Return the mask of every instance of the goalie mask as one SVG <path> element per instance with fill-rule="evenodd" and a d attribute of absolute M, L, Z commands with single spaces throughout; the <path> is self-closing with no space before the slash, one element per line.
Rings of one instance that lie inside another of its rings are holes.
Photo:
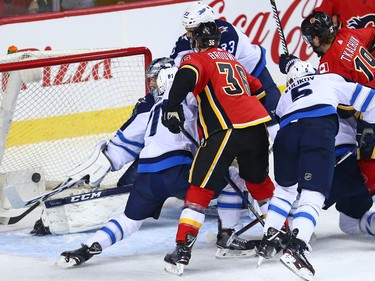
<path fill-rule="evenodd" d="M 146 76 L 147 80 L 146 82 L 150 93 L 153 94 L 154 98 L 157 99 L 157 97 L 162 96 L 166 89 L 166 86 L 168 82 L 167 79 L 168 77 L 172 79 L 173 82 L 174 74 L 177 70 L 177 67 L 175 67 L 174 59 L 163 57 L 153 60 L 149 66 L 146 72 Z M 163 71 L 163 75 L 161 75 L 159 80 L 159 73 L 163 70 L 171 69 L 171 68 L 175 69 L 173 75 L 165 75 L 166 72 Z"/>
<path fill-rule="evenodd" d="M 317 72 L 316 71 L 313 67 L 310 62 L 306 61 L 296 60 L 293 65 L 289 68 L 289 70 L 287 74 L 287 86 L 294 82 L 297 79 L 307 75 L 315 74 Z"/>
<path fill-rule="evenodd" d="M 201 23 L 212 22 L 215 20 L 215 15 L 213 10 L 211 7 L 200 2 L 196 2 L 187 8 L 183 14 L 182 23 L 185 29 L 190 30 L 194 29 L 200 25 Z"/>

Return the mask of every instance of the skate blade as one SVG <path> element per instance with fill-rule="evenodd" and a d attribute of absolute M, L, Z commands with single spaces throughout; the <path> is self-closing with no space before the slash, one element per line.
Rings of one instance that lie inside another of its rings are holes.
<path fill-rule="evenodd" d="M 280 261 L 289 269 L 295 274 L 301 278 L 306 281 L 310 281 L 313 280 L 314 274 L 308 269 L 304 267 L 298 269 L 295 265 L 296 260 L 292 255 L 285 253 L 281 258 L 280 256 Z"/>
<path fill-rule="evenodd" d="M 255 267 L 259 268 L 265 259 L 265 258 L 261 256 L 260 255 L 257 263 L 257 266 Z"/>
<path fill-rule="evenodd" d="M 180 276 L 182 276 L 184 272 L 184 267 L 185 265 L 178 263 L 176 263 L 176 265 L 166 262 L 165 265 L 164 269 L 166 272 Z"/>
<path fill-rule="evenodd" d="M 65 257 L 61 256 L 60 255 L 60 259 L 55 263 L 58 267 L 66 269 L 67 268 L 71 268 L 75 266 L 77 266 L 77 262 L 73 259 L 69 259 L 69 261 L 66 261 Z"/>
<path fill-rule="evenodd" d="M 255 252 L 254 249 L 250 250 L 234 250 L 218 248 L 216 253 L 215 256 L 215 257 L 220 259 L 231 258 L 240 258 L 253 257 L 255 256 Z"/>

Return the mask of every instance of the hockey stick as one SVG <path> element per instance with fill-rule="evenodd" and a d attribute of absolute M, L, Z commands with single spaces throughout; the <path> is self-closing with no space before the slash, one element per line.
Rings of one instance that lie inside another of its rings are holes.
<path fill-rule="evenodd" d="M 239 188 L 229 177 L 225 176 L 224 177 L 224 178 L 227 182 L 238 194 L 246 204 L 248 208 L 255 216 L 258 221 L 264 226 L 265 223 L 264 222 L 263 218 L 257 211 L 248 199 L 242 192 Z M 199 147 L 199 145 L 197 141 L 186 131 L 182 124 L 180 124 L 180 129 L 183 134 L 194 144 L 198 147 Z"/>
<path fill-rule="evenodd" d="M 260 222 L 258 218 L 255 218 L 255 219 L 246 225 L 245 226 L 234 233 L 237 237 L 238 236 L 242 234 Z M 265 217 L 263 214 L 262 216 L 263 220 Z"/>
<path fill-rule="evenodd" d="M 265 224 L 263 217 L 263 216 L 260 215 L 255 208 L 248 199 L 241 191 L 238 186 L 234 183 L 232 179 L 226 176 L 224 178 L 231 186 L 237 193 L 242 199 L 246 204 L 248 208 L 255 216 L 257 220 L 259 220 L 263 227 Z"/>
<path fill-rule="evenodd" d="M 8 186 L 3 189 L 4 193 L 8 199 L 13 208 L 22 208 L 35 203 L 44 201 L 48 198 L 65 190 L 72 187 L 77 184 L 78 184 L 84 180 L 84 179 L 75 180 L 69 179 L 66 181 L 61 183 L 51 191 L 44 194 L 40 196 L 35 197 L 27 201 L 25 201 L 21 198 L 16 189 L 13 185 Z"/>
<path fill-rule="evenodd" d="M 14 224 L 18 222 L 26 216 L 40 205 L 41 201 L 39 201 L 37 202 L 26 210 L 26 211 L 17 216 L 12 217 L 8 217 L 0 216 L 0 225 L 10 225 Z"/>
<path fill-rule="evenodd" d="M 286 42 L 283 30 L 281 24 L 280 17 L 279 19 L 278 11 L 276 5 L 275 0 L 270 0 L 273 12 L 273 16 L 276 22 L 276 24 L 280 39 L 285 55 L 289 55 L 289 53 Z"/>
<path fill-rule="evenodd" d="M 354 148 L 348 151 L 335 163 L 335 167 L 342 163 L 345 160 L 357 150 L 357 147 L 354 147 Z"/>

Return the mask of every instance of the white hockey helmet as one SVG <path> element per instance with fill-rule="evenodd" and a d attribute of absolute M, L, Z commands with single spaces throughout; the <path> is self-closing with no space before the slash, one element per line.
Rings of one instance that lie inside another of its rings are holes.
<path fill-rule="evenodd" d="M 154 96 L 156 98 L 164 93 L 165 89 L 164 91 L 160 91 L 160 88 L 162 84 L 166 84 L 165 79 L 164 78 L 159 81 L 158 77 L 161 70 L 166 69 L 175 68 L 177 72 L 177 67 L 175 67 L 175 63 L 173 59 L 166 57 L 161 57 L 163 58 L 158 58 L 153 60 L 150 64 L 146 72 L 147 84 L 150 94 L 151 92 Z M 157 87 L 153 86 L 150 82 L 149 79 L 151 79 L 155 81 L 157 85 Z M 174 76 L 174 74 L 172 79 L 173 81 Z"/>
<path fill-rule="evenodd" d="M 200 2 L 196 2 L 187 8 L 184 13 L 182 19 L 182 23 L 185 29 L 193 29 L 195 28 L 202 23 L 211 22 L 215 21 L 215 14 L 212 8 L 211 7 Z"/>
<path fill-rule="evenodd" d="M 304 76 L 314 74 L 316 73 L 316 71 L 313 67 L 309 61 L 306 61 L 296 60 L 293 65 L 289 68 L 289 70 L 287 74 L 287 86 L 293 82 L 295 80 Z"/>

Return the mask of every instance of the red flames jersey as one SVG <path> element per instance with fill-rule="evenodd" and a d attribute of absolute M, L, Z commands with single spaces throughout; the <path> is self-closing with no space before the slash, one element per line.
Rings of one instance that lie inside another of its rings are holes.
<path fill-rule="evenodd" d="M 197 80 L 193 92 L 197 99 L 199 108 L 199 120 L 203 133 L 206 138 L 210 135 L 218 131 L 234 128 L 238 129 L 252 126 L 269 121 L 271 119 L 267 112 L 256 96 L 250 94 L 256 94 L 262 87 L 261 82 L 246 72 L 241 64 L 229 53 L 223 50 L 216 48 L 212 48 L 204 52 L 196 53 L 189 53 L 182 58 L 182 63 L 179 69 L 186 68 L 193 70 L 196 74 Z"/>
<path fill-rule="evenodd" d="M 347 27 L 357 29 L 359 28 L 375 26 L 375 0 L 323 0 L 322 4 L 314 10 L 324 12 L 331 16 L 336 15 L 338 16 L 338 21 L 342 23 L 342 27 Z"/>
<path fill-rule="evenodd" d="M 343 28 L 339 30 L 333 43 L 327 52 L 323 56 L 320 61 L 320 64 L 318 70 L 319 73 L 327 73 L 327 72 L 340 74 L 344 77 L 370 87 L 375 88 L 375 61 L 374 59 L 375 51 L 370 56 L 368 51 L 370 44 L 373 40 L 375 35 L 375 27 L 371 28 L 353 29 Z"/>

